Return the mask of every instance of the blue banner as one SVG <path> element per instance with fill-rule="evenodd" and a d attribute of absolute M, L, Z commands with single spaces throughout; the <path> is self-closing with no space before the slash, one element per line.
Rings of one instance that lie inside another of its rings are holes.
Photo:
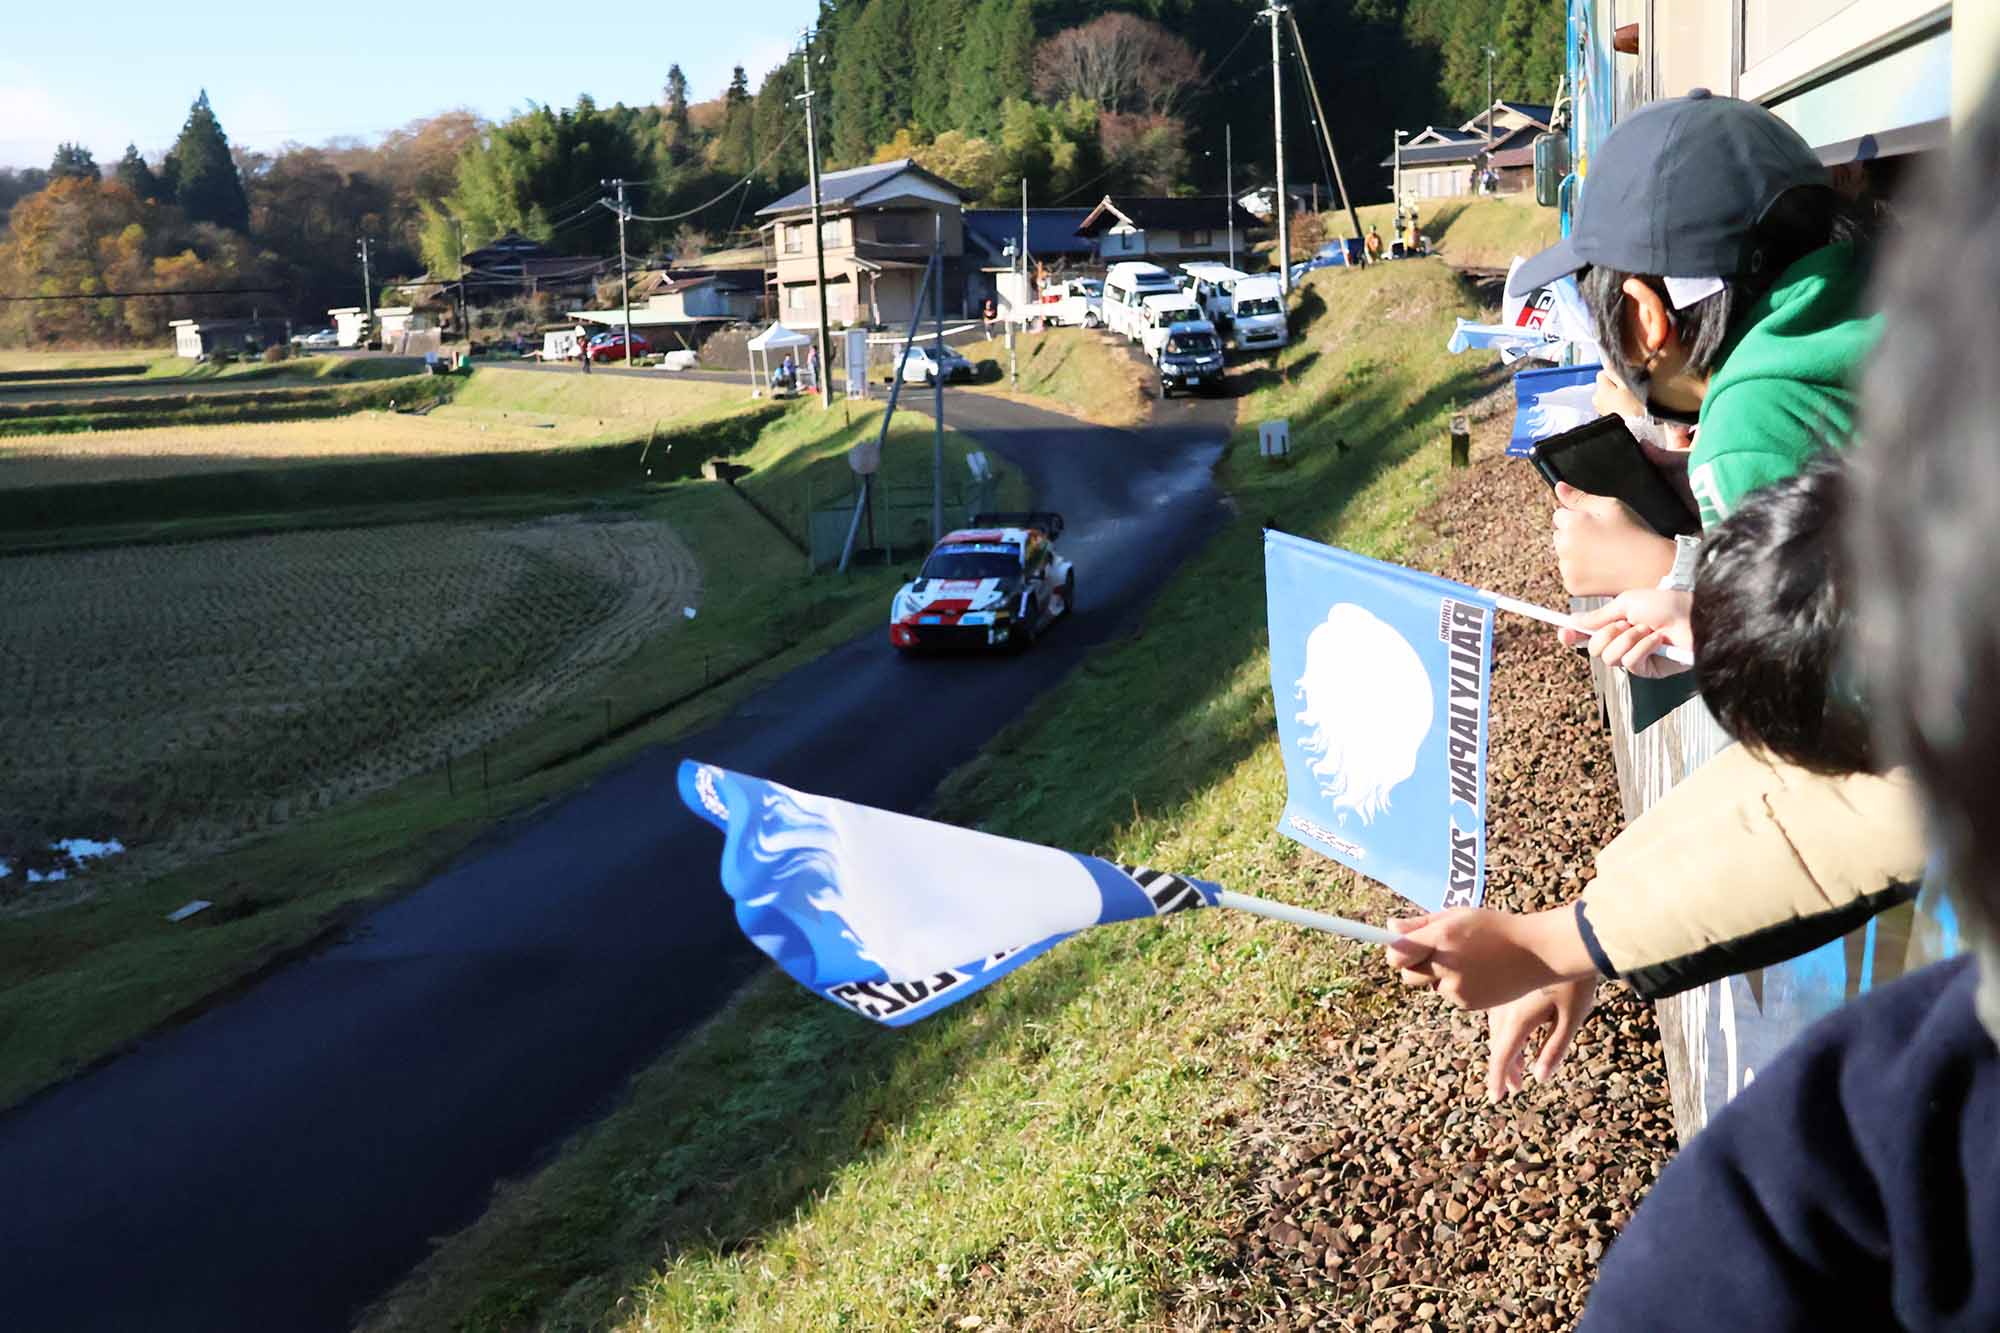
<path fill-rule="evenodd" d="M 905 1026 L 971 995 L 1086 927 L 1215 905 L 1218 886 L 1142 866 L 1129 866 L 814 795 L 692 760 L 681 763 L 678 788 L 687 806 L 725 832 L 721 876 L 745 935 L 799 983 L 819 996 L 887 1026 Z"/>
<path fill-rule="evenodd" d="M 1593 364 L 1522 370 L 1514 378 L 1517 406 L 1512 433 L 1506 451 L 1509 456 L 1525 457 L 1533 443 L 1595 420 L 1601 415 L 1592 405 L 1595 378 L 1602 365 Z"/>
<path fill-rule="evenodd" d="M 1280 832 L 1392 888 L 1427 909 L 1479 905 L 1483 898 L 1485 757 L 1494 605 L 1488 595 L 1455 583 L 1269 530 L 1265 550 L 1272 685 L 1288 787 Z"/>

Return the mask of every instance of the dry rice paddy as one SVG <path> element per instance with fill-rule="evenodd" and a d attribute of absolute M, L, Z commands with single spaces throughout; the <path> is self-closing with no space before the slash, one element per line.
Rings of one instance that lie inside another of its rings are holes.
<path fill-rule="evenodd" d="M 0 559 L 0 854 L 61 836 L 121 837 L 133 851 L 133 869 L 151 870 L 466 755 L 582 688 L 700 600 L 695 557 L 662 523 L 623 516 L 601 521 L 571 515 L 496 526 L 428 523 Z"/>

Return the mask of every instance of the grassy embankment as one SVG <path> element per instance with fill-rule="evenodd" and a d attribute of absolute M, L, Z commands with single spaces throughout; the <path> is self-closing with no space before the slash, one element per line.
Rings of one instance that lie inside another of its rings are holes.
<path fill-rule="evenodd" d="M 1560 239 L 1558 210 L 1537 205 L 1531 192 L 1494 197 L 1454 198 L 1419 202 L 1419 226 L 1432 243 L 1433 250 L 1456 267 L 1505 269 L 1514 255 L 1531 256 Z M 1356 208 L 1363 230 L 1376 225 L 1387 243 L 1393 232 L 1394 206 L 1386 203 Z M 1351 236 L 1351 225 L 1344 210 L 1332 210 L 1323 214 L 1329 238 Z"/>
<path fill-rule="evenodd" d="M 1200 1288 L 1215 1286 L 1240 1176 L 1229 1127 L 1256 1107 L 1295 1051 L 1302 1014 L 1342 1006 L 1354 969 L 1378 965 L 1353 946 L 1219 912 L 1089 932 L 962 1006 L 898 1034 L 871 1028 L 768 973 L 695 1037 L 634 1081 L 627 1102 L 532 1179 L 501 1189 L 487 1218 L 448 1242 L 373 1314 L 367 1329 L 911 1328 L 1017 1326 L 1084 1328 L 1201 1320 Z M 1460 282 L 1442 265 L 1397 264 L 1360 273 L 1316 272 L 1304 285 L 1305 332 L 1257 379 L 1220 475 L 1239 514 L 1161 595 L 1138 636 L 1101 653 L 939 793 L 939 816 L 998 832 L 1179 870 L 1318 908 L 1381 916 L 1388 899 L 1274 833 L 1284 787 L 1264 645 L 1261 522 L 1391 559 L 1423 539 L 1410 522 L 1437 487 L 1452 407 L 1489 385 L 1488 365 L 1444 354 L 1453 315 L 1470 313 Z M 1274 468 L 1255 455 L 1255 422 L 1289 417 L 1296 461 Z"/>
<path fill-rule="evenodd" d="M 1130 428 L 1146 420 L 1152 379 L 1143 364 L 1126 352 L 1123 338 L 1108 333 L 1077 328 L 1058 328 L 1019 335 L 1016 352 L 1019 374 L 1018 392 L 1007 381 L 1008 353 L 1003 339 L 996 338 L 970 344 L 959 350 L 976 365 L 990 359 L 1000 367 L 1000 380 L 976 387 L 983 391 L 1012 396 L 1017 393 L 1036 406 L 1053 407 L 1101 424 Z"/>
<path fill-rule="evenodd" d="M 660 519 L 699 556 L 705 576 L 698 619 L 663 626 L 615 670 L 458 768 L 455 785 L 439 770 L 299 821 L 228 853 L 144 883 L 109 881 L 107 890 L 72 907 L 0 917 L 0 1106 L 8 1105 L 192 1009 L 322 934 L 366 903 L 423 881 L 499 819 L 565 793 L 646 746 L 714 719 L 741 695 L 880 620 L 897 575 L 887 569 L 811 577 L 799 552 L 721 483 L 698 480 L 700 462 L 723 451 L 753 467 L 740 486 L 780 511 L 813 475 L 824 498 L 847 469 L 841 453 L 879 422 L 879 408 L 856 412 L 851 424 L 802 404 L 742 413 L 663 434 L 650 445 L 651 481 L 638 463 L 646 442 L 483 458 L 440 458 L 187 478 L 183 487 L 149 484 L 94 488 L 122 495 L 91 512 L 114 533 L 177 531 L 181 540 L 258 523 L 281 529 L 295 513 L 320 526 L 576 511 Z M 892 433 L 881 473 L 890 484 L 928 480 L 930 425 L 915 418 Z M 163 914 L 198 896 L 216 907 L 180 927 L 163 923 Z M 962 469 L 970 441 L 948 434 L 946 465 Z M 1021 481 L 1008 478 L 1003 503 L 1026 505 Z M 90 545 L 91 529 L 68 527 L 65 542 Z M 66 488 L 80 505 L 93 488 Z"/>

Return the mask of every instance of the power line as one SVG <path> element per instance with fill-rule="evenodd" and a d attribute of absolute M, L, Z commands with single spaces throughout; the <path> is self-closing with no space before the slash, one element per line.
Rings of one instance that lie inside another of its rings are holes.
<path fill-rule="evenodd" d="M 798 130 L 796 125 L 783 136 L 776 146 L 743 177 L 706 202 L 683 212 L 662 216 L 648 216 L 631 213 L 624 214 L 628 220 L 652 223 L 665 223 L 681 221 L 702 212 L 726 199 L 729 195 L 752 184 L 758 172 L 778 155 Z M 601 199 L 596 204 L 608 208 L 612 206 Z"/>

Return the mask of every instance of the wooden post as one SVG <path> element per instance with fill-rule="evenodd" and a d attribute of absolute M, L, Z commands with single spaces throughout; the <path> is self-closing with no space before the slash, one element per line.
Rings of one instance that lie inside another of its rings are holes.
<path fill-rule="evenodd" d="M 1450 446 L 1451 454 L 1450 465 L 1454 468 L 1461 468 L 1469 466 L 1469 424 L 1467 419 L 1462 413 L 1452 418 L 1450 428 Z"/>

